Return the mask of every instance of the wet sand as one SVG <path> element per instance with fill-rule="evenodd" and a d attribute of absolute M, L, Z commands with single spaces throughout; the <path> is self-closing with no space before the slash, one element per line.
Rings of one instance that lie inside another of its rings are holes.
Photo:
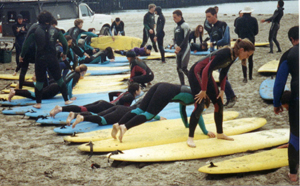
<path fill-rule="evenodd" d="M 116 168 L 107 162 L 105 155 L 95 155 L 88 159 L 88 154 L 82 153 L 77 149 L 77 145 L 65 144 L 62 136 L 57 135 L 53 132 L 54 126 L 47 127 L 39 126 L 35 121 L 22 116 L 9 116 L 0 114 L 0 158 L 1 162 L 0 171 L 0 185 L 292 185 L 299 185 L 299 182 L 291 183 L 287 177 L 288 167 L 268 171 L 249 173 L 241 175 L 213 176 L 198 172 L 198 168 L 210 161 L 216 162 L 246 155 L 252 153 L 241 153 L 233 155 L 202 159 L 200 160 L 180 161 L 164 163 L 151 163 L 147 164 L 139 163 L 123 163 Z M 248 117 L 262 117 L 267 119 L 267 124 L 259 130 L 263 130 L 279 128 L 289 128 L 287 111 L 279 115 L 274 115 L 272 103 L 263 101 L 258 92 L 261 82 L 267 78 L 257 72 L 258 68 L 270 60 L 279 59 L 283 53 L 269 54 L 269 47 L 256 48 L 254 56 L 253 80 L 248 80 L 248 84 L 243 82 L 242 70 L 240 61 L 236 62 L 229 71 L 229 79 L 237 97 L 237 102 L 234 107 L 225 110 L 240 111 L 239 118 Z M 158 60 L 146 61 L 156 76 L 152 84 L 160 82 L 167 82 L 179 84 L 176 68 L 176 62 L 174 58 L 168 58 L 165 65 Z M 299 14 L 286 14 L 282 19 L 277 38 L 281 45 L 282 51 L 286 51 L 292 46 L 287 36 L 288 29 L 299 24 Z M 132 36 L 142 38 L 142 24 L 143 14 L 122 15 L 121 19 L 125 22 L 125 29 L 127 36 Z M 170 14 L 167 14 L 166 19 L 164 46 L 172 43 L 174 23 Z M 204 22 L 204 14 L 189 14 L 183 11 L 183 16 L 192 29 Z M 256 37 L 256 42 L 267 42 L 269 29 L 271 25 L 266 23 L 259 23 L 259 33 Z M 230 27 L 231 39 L 238 38 L 234 31 L 233 23 L 236 16 L 230 15 L 218 15 L 219 20 L 226 21 Z M 14 56 L 13 62 L 8 64 L 0 64 L 0 73 L 14 73 L 6 68 L 15 68 Z M 191 56 L 189 67 L 202 57 L 196 56 Z M 101 169 L 92 170 L 90 167 L 93 162 L 101 165 Z M 259 20 L 267 18 L 272 15 L 253 15 Z M 9 81 L 0 80 L 0 86 L 4 87 Z M 213 105 L 212 104 L 205 113 L 213 113 Z M 34 72 L 32 66 L 29 72 Z M 201 132 L 198 127 L 195 132 Z M 277 51 L 276 45 L 273 51 Z"/>

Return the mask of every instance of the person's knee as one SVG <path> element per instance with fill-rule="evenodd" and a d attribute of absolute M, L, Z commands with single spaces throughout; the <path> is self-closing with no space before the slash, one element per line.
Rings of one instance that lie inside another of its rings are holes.
<path fill-rule="evenodd" d="M 151 120 L 155 115 L 152 114 L 148 112 L 145 112 L 139 115 L 144 115 L 145 116 L 147 120 Z"/>
<path fill-rule="evenodd" d="M 64 82 L 63 78 L 60 78 L 57 82 L 57 83 L 59 86 L 60 88 L 64 83 Z"/>

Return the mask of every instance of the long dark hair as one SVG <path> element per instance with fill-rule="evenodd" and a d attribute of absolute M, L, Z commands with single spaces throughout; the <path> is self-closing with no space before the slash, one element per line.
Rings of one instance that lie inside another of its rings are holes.
<path fill-rule="evenodd" d="M 107 47 L 105 50 L 106 54 L 109 59 L 114 59 L 115 58 L 114 53 L 111 47 Z"/>

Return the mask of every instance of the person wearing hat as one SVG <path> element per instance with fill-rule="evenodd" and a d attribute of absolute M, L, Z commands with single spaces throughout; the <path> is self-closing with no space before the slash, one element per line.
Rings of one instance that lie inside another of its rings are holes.
<path fill-rule="evenodd" d="M 236 23 L 235 32 L 238 36 L 238 37 L 242 39 L 247 38 L 254 44 L 255 44 L 255 35 L 257 35 L 259 31 L 258 28 L 258 24 L 257 19 L 251 16 L 251 14 L 253 11 L 253 9 L 252 8 L 247 6 L 240 12 L 244 15 L 242 17 L 238 19 Z M 253 62 L 253 54 L 249 57 L 248 61 L 249 71 L 249 80 L 252 80 Z M 246 83 L 247 81 L 247 67 L 246 62 L 244 59 L 242 62 L 243 77 L 244 76 L 243 82 Z"/>
<path fill-rule="evenodd" d="M 15 37 L 16 37 L 15 41 L 16 55 L 16 60 L 17 66 L 19 63 L 19 56 L 21 52 L 22 46 L 25 39 L 25 37 L 27 33 L 27 27 L 25 23 L 23 23 L 23 16 L 20 14 L 18 14 L 17 17 L 17 23 L 14 25 L 12 27 L 13 32 Z"/>
<path fill-rule="evenodd" d="M 125 36 L 124 26 L 124 22 L 120 20 L 120 19 L 118 16 L 112 24 L 111 27 L 111 31 L 115 30 L 114 31 L 114 34 L 115 36 L 119 34 L 123 36 Z"/>
<path fill-rule="evenodd" d="M 148 46 L 142 47 L 140 48 L 136 47 L 130 50 L 130 51 L 134 51 L 137 57 L 138 56 L 149 56 L 151 54 L 152 46 L 150 45 L 146 45 Z M 127 52 L 123 50 L 115 50 L 114 52 L 122 55 L 126 55 L 128 51 Z"/>
<path fill-rule="evenodd" d="M 281 50 L 279 42 L 277 40 L 277 34 L 280 27 L 280 21 L 283 16 L 284 12 L 283 14 L 284 7 L 283 9 L 284 4 L 283 0 L 279 0 L 277 6 L 277 8 L 274 13 L 273 16 L 267 19 L 265 19 L 261 20 L 261 23 L 268 22 L 268 23 L 272 22 L 272 24 L 270 28 L 269 36 L 270 52 L 268 53 L 273 53 L 273 40 L 276 45 L 278 49 L 277 53 L 278 52 L 281 52 Z"/>
<path fill-rule="evenodd" d="M 147 84 L 150 85 L 152 84 L 150 82 L 154 79 L 154 75 L 151 69 L 147 66 L 145 62 L 137 58 L 136 57 L 136 53 L 133 51 L 128 51 L 126 54 L 126 56 L 128 60 L 130 63 L 131 73 L 130 78 L 130 82 L 136 82 L 140 84 L 141 84 L 142 87 L 146 87 L 145 83 L 149 83 Z"/>

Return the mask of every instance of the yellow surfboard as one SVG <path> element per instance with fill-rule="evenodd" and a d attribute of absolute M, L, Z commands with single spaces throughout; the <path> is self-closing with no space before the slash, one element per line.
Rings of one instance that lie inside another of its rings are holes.
<path fill-rule="evenodd" d="M 269 42 L 255 42 L 255 47 L 264 47 L 269 46 Z M 231 47 L 234 47 L 234 45 L 236 41 L 231 41 Z"/>
<path fill-rule="evenodd" d="M 269 62 L 260 67 L 258 70 L 259 73 L 265 73 L 267 72 L 272 73 L 276 73 L 278 69 L 279 61 L 277 60 L 273 60 Z"/>
<path fill-rule="evenodd" d="M 278 168 L 286 166 L 288 166 L 288 155 L 287 148 L 283 148 L 281 149 L 277 149 L 269 150 L 240 157 L 227 160 L 221 162 L 213 163 L 215 166 L 206 165 L 202 167 L 201 167 L 197 170 L 204 173 L 213 174 L 223 174 L 242 173 L 249 172 L 266 170 Z"/>
<path fill-rule="evenodd" d="M 161 59 L 161 54 L 158 52 L 151 52 L 151 55 L 146 57 L 147 60 L 150 60 Z M 175 58 L 176 56 L 176 54 L 174 53 L 165 53 L 165 58 Z"/>
<path fill-rule="evenodd" d="M 103 50 L 107 48 L 108 47 L 110 47 L 115 50 L 130 50 L 134 48 L 135 47 L 140 47 L 142 43 L 142 39 L 134 37 L 124 36 L 114 36 L 115 40 L 113 41 L 111 36 L 103 36 L 101 37 L 96 37 L 92 38 L 91 42 L 91 46 L 95 48 L 100 48 L 98 49 Z"/>
<path fill-rule="evenodd" d="M 128 150 L 123 151 L 123 154 L 111 155 L 111 159 L 120 161 L 143 162 L 150 162 L 173 161 L 188 160 L 220 156 L 227 155 L 249 151 L 253 151 L 280 145 L 288 142 L 289 138 L 289 129 L 273 129 L 271 130 L 267 130 L 231 136 L 235 140 L 233 141 L 223 140 L 214 138 L 210 139 L 195 140 L 196 148 L 192 148 L 187 146 L 186 142 L 181 142 L 155 146 L 149 147 L 140 148 Z"/>
<path fill-rule="evenodd" d="M 13 80 L 19 80 L 19 75 L 14 76 L 11 74 L 0 74 L 0 79 Z M 28 74 L 25 76 L 25 80 L 31 79 L 33 75 L 32 74 Z"/>
<path fill-rule="evenodd" d="M 117 140 L 111 139 L 99 141 L 94 142 L 93 149 L 94 152 L 109 152 L 117 150 L 125 150 L 137 148 L 154 146 L 159 145 L 181 142 L 187 140 L 187 136 L 189 132 L 189 128 L 180 127 L 182 128 L 171 129 L 173 128 L 161 128 L 157 129 L 154 133 L 137 133 L 134 135 L 124 136 L 122 144 Z M 226 135 L 234 135 L 243 133 L 251 131 L 261 127 L 266 124 L 266 120 L 263 118 L 244 118 L 238 119 L 223 122 L 223 130 Z M 205 139 L 210 138 L 201 132 L 196 132 L 194 139 L 198 140 L 199 139 Z M 81 151 L 85 151 L 89 152 L 91 147 L 87 144 L 84 144 L 78 147 Z M 207 124 L 206 127 L 208 131 L 215 131 L 215 124 Z"/>
<path fill-rule="evenodd" d="M 131 129 L 126 132 L 126 136 L 138 134 L 136 133 L 152 133 L 157 131 L 163 128 L 184 130 L 184 126 L 181 120 L 182 119 L 175 119 L 171 120 L 168 120 L 156 121 L 149 123 L 145 123 Z M 98 141 L 107 139 L 111 139 L 111 129 L 103 129 L 105 130 L 101 130 L 85 133 L 76 134 L 75 136 L 66 136 L 64 139 L 65 141 L 77 143 L 82 143 L 92 141 Z M 225 121 L 234 119 L 238 117 L 239 113 L 234 111 L 225 111 L 223 114 L 223 120 Z M 204 114 L 203 117 L 205 124 L 214 123 L 214 117 L 213 113 L 209 114 Z"/>

